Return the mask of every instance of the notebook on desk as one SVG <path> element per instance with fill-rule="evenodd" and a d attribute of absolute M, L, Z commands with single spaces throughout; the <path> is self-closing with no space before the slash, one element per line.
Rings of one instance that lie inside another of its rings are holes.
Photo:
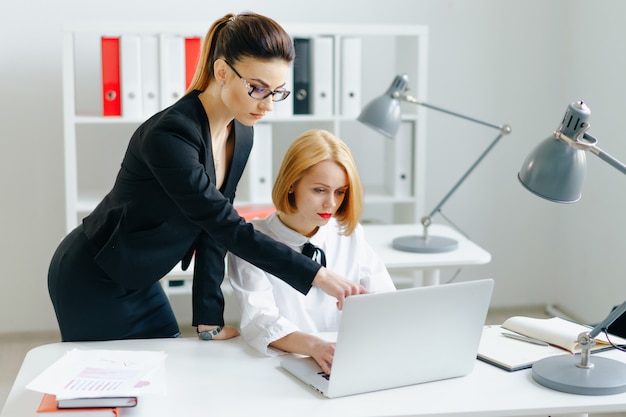
<path fill-rule="evenodd" d="M 283 360 L 281 366 L 301 380 L 327 397 L 332 398 L 416 384 L 466 375 L 473 370 L 494 284 L 492 279 L 407 289 L 390 292 L 370 294 L 349 297 L 345 300 L 337 338 L 334 358 L 330 377 L 326 377 L 312 358 L 295 358 Z"/>

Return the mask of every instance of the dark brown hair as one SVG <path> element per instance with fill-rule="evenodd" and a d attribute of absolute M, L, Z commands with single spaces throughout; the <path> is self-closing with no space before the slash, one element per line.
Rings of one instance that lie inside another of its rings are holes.
<path fill-rule="evenodd" d="M 214 22 L 204 38 L 201 54 L 193 79 L 186 93 L 196 90 L 204 91 L 212 80 L 214 74 L 213 65 L 216 59 L 222 58 L 228 62 L 234 63 L 245 57 L 257 58 L 265 60 L 280 59 L 290 63 L 294 60 L 295 54 L 292 39 L 280 25 L 270 18 L 251 12 L 246 12 L 238 14 L 228 14 Z"/>

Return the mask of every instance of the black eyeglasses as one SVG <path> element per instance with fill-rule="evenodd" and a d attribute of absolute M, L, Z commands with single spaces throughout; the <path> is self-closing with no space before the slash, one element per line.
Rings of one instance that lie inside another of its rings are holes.
<path fill-rule="evenodd" d="M 243 82 L 248 90 L 248 95 L 252 98 L 258 100 L 263 100 L 272 95 L 272 102 L 279 102 L 285 100 L 289 96 L 291 92 L 285 89 L 271 90 L 269 88 L 253 86 L 244 79 L 231 64 L 224 60 L 224 61 Z"/>

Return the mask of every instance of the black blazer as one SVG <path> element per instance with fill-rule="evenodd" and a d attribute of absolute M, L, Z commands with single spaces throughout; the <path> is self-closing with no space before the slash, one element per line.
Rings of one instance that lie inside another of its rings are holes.
<path fill-rule="evenodd" d="M 257 266 L 279 277 L 299 291 L 306 294 L 320 265 L 257 231 L 236 213 L 232 206 L 236 189 L 249 155 L 253 141 L 253 129 L 234 121 L 235 142 L 232 162 L 221 191 L 215 188 L 215 175 L 208 119 L 196 91 L 185 96 L 174 105 L 150 118 L 136 130 L 131 139 L 113 188 L 103 200 L 83 222 L 86 237 L 99 249 L 94 261 L 115 281 L 125 288 L 134 289 L 154 284 L 165 275 L 181 260 L 185 269 L 195 251 L 193 287 L 193 324 L 221 324 L 223 320 L 223 298 L 220 288 L 224 275 L 224 257 L 227 250 Z"/>

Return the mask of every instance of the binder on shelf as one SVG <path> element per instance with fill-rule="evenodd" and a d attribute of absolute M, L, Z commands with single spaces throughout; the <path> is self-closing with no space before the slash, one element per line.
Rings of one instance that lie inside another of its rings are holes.
<path fill-rule="evenodd" d="M 293 73 L 293 69 L 287 70 L 287 77 L 285 81 L 284 88 L 292 92 L 285 100 L 279 102 L 273 103 L 273 110 L 265 115 L 265 120 L 271 120 L 275 118 L 286 117 L 293 116 L 294 112 L 294 88 Z"/>
<path fill-rule="evenodd" d="M 139 35 L 131 34 L 122 34 L 120 37 L 120 71 L 121 109 L 122 115 L 126 118 L 141 118 L 143 113 L 142 104 L 142 93 L 141 68 L 142 64 L 141 57 L 141 40 Z"/>
<path fill-rule="evenodd" d="M 333 87 L 334 61 L 333 38 L 328 36 L 312 37 L 312 87 L 312 95 L 313 109 L 312 113 L 318 116 L 329 116 L 333 114 L 333 100 L 334 102 Z"/>
<path fill-rule="evenodd" d="M 102 69 L 102 60 L 101 39 L 106 33 L 95 31 L 87 33 L 73 33 L 71 46 L 63 49 L 68 49 L 74 54 L 73 59 L 74 70 L 73 70 L 74 94 L 74 115 L 84 115 L 103 116 Z M 67 82 L 64 79 L 63 86 L 64 90 Z"/>
<path fill-rule="evenodd" d="M 195 73 L 198 62 L 200 56 L 201 48 L 201 38 L 197 37 L 186 37 L 184 43 L 185 41 L 185 90 L 190 85 Z"/>
<path fill-rule="evenodd" d="M 120 72 L 120 37 L 101 36 L 101 64 L 103 107 L 103 116 L 121 116 Z"/>
<path fill-rule="evenodd" d="M 159 111 L 161 107 L 160 99 L 159 72 L 159 47 L 158 36 L 155 34 L 145 34 L 141 36 L 141 55 L 142 69 L 141 73 L 142 87 L 142 111 L 144 118 L 152 115 Z"/>
<path fill-rule="evenodd" d="M 357 117 L 361 109 L 361 39 L 357 37 L 345 37 L 341 39 L 341 67 L 340 71 L 341 91 L 340 103 L 341 107 L 341 114 L 344 116 Z"/>
<path fill-rule="evenodd" d="M 185 52 L 184 37 L 177 35 L 168 35 L 162 37 L 161 73 L 162 77 L 162 87 L 161 92 L 162 104 L 162 108 L 167 107 L 174 103 L 182 97 L 185 91 Z"/>
<path fill-rule="evenodd" d="M 311 64 L 311 50 L 310 46 L 311 42 L 310 38 L 294 38 L 294 47 L 296 55 L 293 66 L 294 90 L 293 92 L 294 96 L 293 113 L 297 115 L 300 114 L 311 114 L 311 101 L 310 86 Z"/>
<path fill-rule="evenodd" d="M 412 194 L 412 182 L 413 176 L 412 169 L 413 143 L 412 139 L 413 135 L 413 123 L 402 123 L 394 139 L 390 140 L 384 139 L 387 143 L 389 151 L 388 165 L 390 169 L 385 171 L 392 177 L 387 179 L 391 185 L 390 189 L 393 197 L 410 197 Z"/>
<path fill-rule="evenodd" d="M 261 123 L 254 126 L 254 144 L 246 168 L 248 178 L 249 190 L 249 194 L 248 198 L 251 203 L 265 203 L 272 204 L 271 196 L 273 184 L 272 177 L 272 124 Z"/>

